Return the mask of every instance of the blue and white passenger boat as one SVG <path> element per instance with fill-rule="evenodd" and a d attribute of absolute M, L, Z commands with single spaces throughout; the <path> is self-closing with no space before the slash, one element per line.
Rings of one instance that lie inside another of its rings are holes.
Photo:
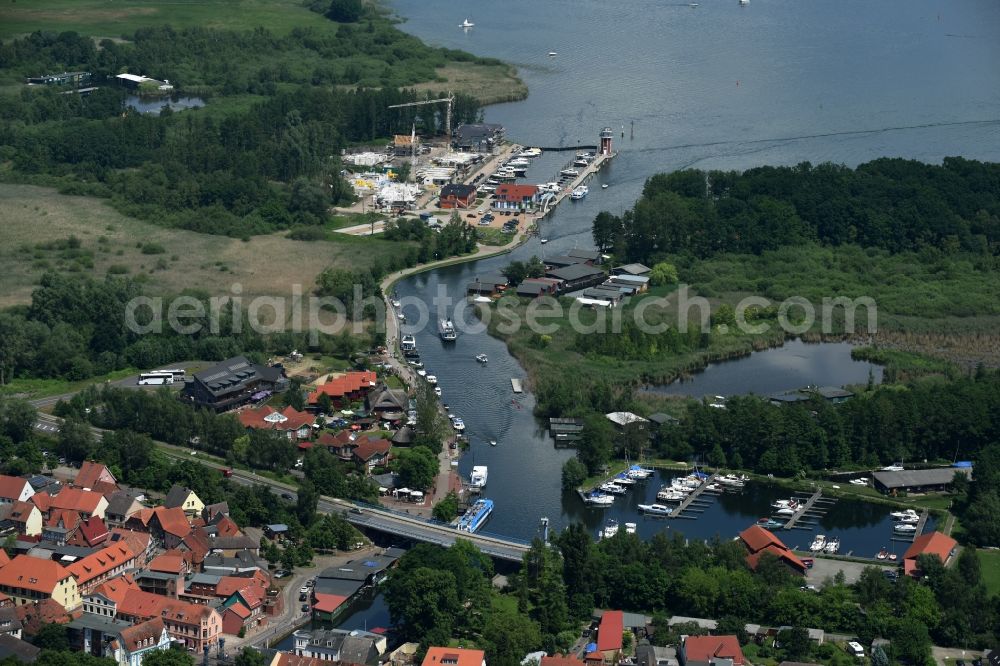
<path fill-rule="evenodd" d="M 493 500 L 483 498 L 476 501 L 459 520 L 457 528 L 458 530 L 472 533 L 477 531 L 486 521 L 491 514 L 494 506 Z"/>

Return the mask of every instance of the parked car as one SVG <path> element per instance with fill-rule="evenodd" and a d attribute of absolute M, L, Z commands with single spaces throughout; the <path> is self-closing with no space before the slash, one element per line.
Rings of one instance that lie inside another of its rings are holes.
<path fill-rule="evenodd" d="M 304 593 L 300 593 L 299 598 L 299 602 L 304 602 L 308 601 L 308 593 L 302 592 Z"/>
<path fill-rule="evenodd" d="M 276 570 L 274 574 L 274 578 L 280 579 L 286 577 L 290 575 L 289 571 L 282 569 L 278 569 L 280 570 Z"/>
<path fill-rule="evenodd" d="M 293 500 L 295 499 L 293 495 L 287 492 L 283 492 L 280 496 L 282 499 L 289 500 Z"/>
<path fill-rule="evenodd" d="M 305 613 L 309 613 L 311 610 L 311 606 L 308 604 L 303 604 L 301 608 L 302 612 Z"/>

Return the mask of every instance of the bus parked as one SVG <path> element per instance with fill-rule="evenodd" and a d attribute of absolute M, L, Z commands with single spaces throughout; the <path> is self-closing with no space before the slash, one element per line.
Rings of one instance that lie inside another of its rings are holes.
<path fill-rule="evenodd" d="M 171 372 L 156 371 L 139 374 L 138 385 L 142 386 L 147 385 L 161 385 L 172 384 L 174 381 L 174 374 Z"/>

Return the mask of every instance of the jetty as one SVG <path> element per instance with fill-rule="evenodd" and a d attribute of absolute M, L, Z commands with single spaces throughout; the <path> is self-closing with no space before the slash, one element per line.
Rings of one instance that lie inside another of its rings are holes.
<path fill-rule="evenodd" d="M 787 530 L 794 529 L 796 525 L 802 518 L 807 516 L 812 517 L 816 516 L 811 510 L 816 503 L 822 496 L 822 490 L 816 490 L 805 502 L 789 519 L 782 529 Z"/>
<path fill-rule="evenodd" d="M 698 506 L 700 503 L 696 501 L 701 495 L 713 482 L 719 474 L 715 473 L 706 479 L 683 500 L 680 503 L 671 513 L 667 518 L 695 518 L 695 516 L 689 516 L 683 515 L 686 511 L 694 513 L 695 512 L 700 513 L 705 509 L 696 508 L 692 508 L 692 505 Z"/>
<path fill-rule="evenodd" d="M 580 169 L 580 174 L 552 196 L 545 200 L 544 207 L 538 217 L 540 219 L 545 217 L 561 203 L 566 197 L 570 195 L 575 188 L 590 181 L 597 172 L 611 159 L 617 155 L 617 153 L 603 152 L 597 155 L 587 166 Z"/>
<path fill-rule="evenodd" d="M 519 394 L 523 393 L 523 386 L 521 378 L 511 378 L 512 389 L 515 394 Z"/>
<path fill-rule="evenodd" d="M 915 532 L 913 534 L 914 539 L 923 533 L 929 515 L 927 510 L 923 510 L 917 523 Z"/>

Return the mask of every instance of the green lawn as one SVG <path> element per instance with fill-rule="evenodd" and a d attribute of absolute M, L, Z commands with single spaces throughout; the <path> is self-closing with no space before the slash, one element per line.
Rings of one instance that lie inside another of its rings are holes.
<path fill-rule="evenodd" d="M 176 28 L 199 27 L 241 30 L 262 26 L 276 33 L 286 33 L 295 27 L 315 27 L 336 29 L 336 25 L 317 13 L 309 11 L 301 0 L 174 0 L 154 3 L 143 0 L 31 0 L 19 2 L 5 2 L 0 9 L 0 38 L 8 38 L 42 29 L 53 31 L 74 31 L 99 37 L 116 38 L 131 34 L 138 28 L 168 24 Z"/>
<path fill-rule="evenodd" d="M 1000 550 L 987 550 L 979 549 L 977 552 L 981 566 L 982 578 L 990 595 L 996 595 L 1000 594 Z"/>
<path fill-rule="evenodd" d="M 100 384 L 106 381 L 114 381 L 139 373 L 138 369 L 130 367 L 107 374 L 78 381 L 71 381 L 56 379 L 15 379 L 4 385 L 0 386 L 0 394 L 13 395 L 22 395 L 30 399 L 34 399 L 65 394 L 79 391 L 91 384 Z"/>

